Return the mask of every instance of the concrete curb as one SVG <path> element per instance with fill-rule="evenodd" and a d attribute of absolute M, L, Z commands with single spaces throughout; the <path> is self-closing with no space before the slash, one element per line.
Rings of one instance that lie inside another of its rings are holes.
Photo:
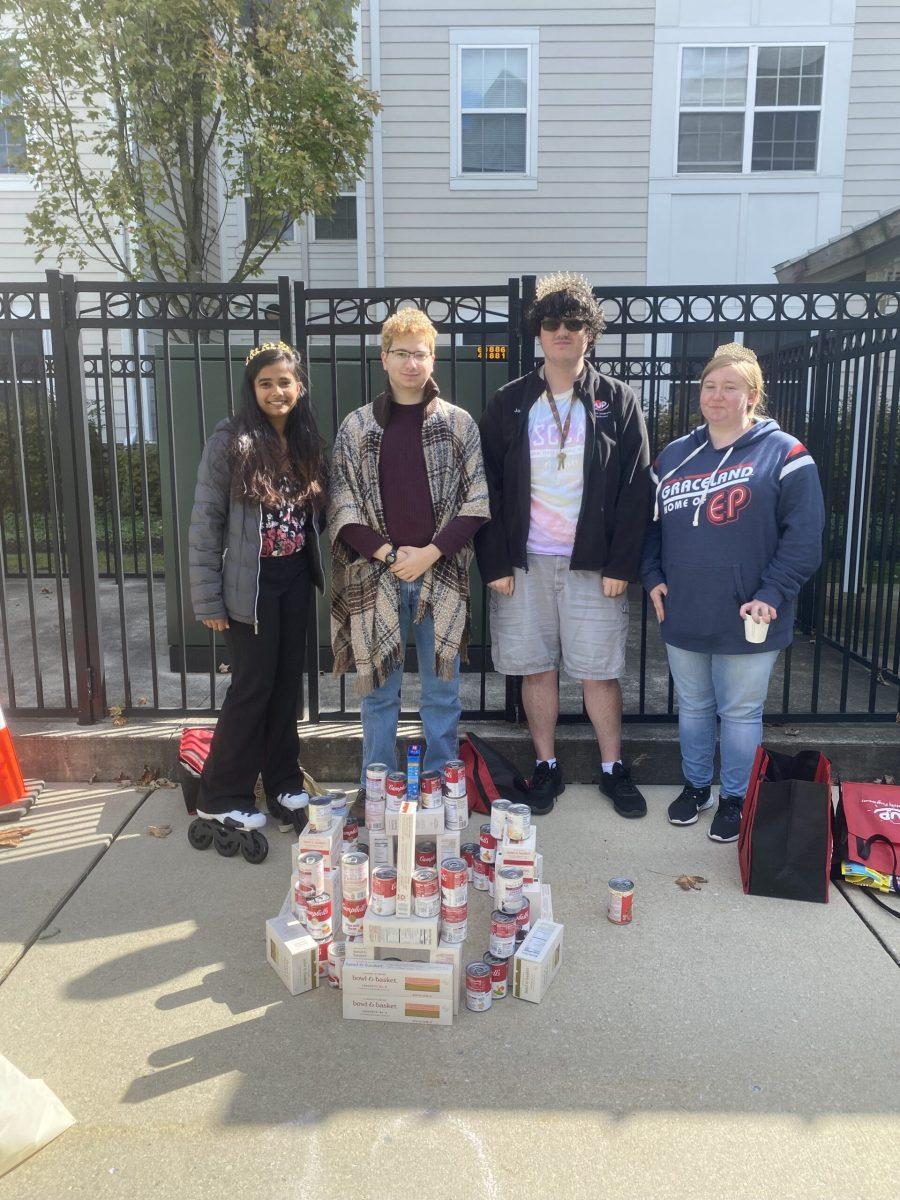
<path fill-rule="evenodd" d="M 123 776 L 138 780 L 145 768 L 168 777 L 175 771 L 180 734 L 184 726 L 212 726 L 215 719 L 181 718 L 129 719 L 124 726 L 114 727 L 109 720 L 93 726 L 78 726 L 72 720 L 19 718 L 9 722 L 24 775 L 69 782 L 114 781 Z M 895 774 L 900 756 L 900 725 L 874 722 L 870 724 L 811 724 L 765 727 L 764 738 L 767 747 L 790 754 L 804 747 L 821 748 L 832 760 L 841 778 L 871 779 L 886 773 Z M 355 721 L 300 725 L 301 762 L 317 781 L 344 781 L 356 774 L 362 751 L 361 726 Z M 624 753 L 640 783 L 671 783 L 680 779 L 680 755 L 675 724 L 624 725 Z M 599 769 L 598 752 L 591 728 L 581 725 L 560 725 L 556 750 L 568 782 L 595 783 Z M 470 727 L 517 763 L 523 773 L 530 774 L 534 758 L 526 727 L 519 725 L 473 722 Z M 418 723 L 404 723 L 397 734 L 402 741 L 422 734 Z"/>

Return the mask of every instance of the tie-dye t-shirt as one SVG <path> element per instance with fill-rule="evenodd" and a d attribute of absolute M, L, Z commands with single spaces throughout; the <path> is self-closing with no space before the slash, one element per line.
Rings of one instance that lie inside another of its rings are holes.
<path fill-rule="evenodd" d="M 532 407 L 529 414 L 529 432 L 531 467 L 531 511 L 527 551 L 533 554 L 570 556 L 573 548 L 583 489 L 583 466 L 586 426 L 586 414 L 582 402 L 573 400 L 573 389 L 553 397 L 563 427 L 571 407 L 572 418 L 565 446 L 565 465 L 558 469 L 560 434 L 545 394 Z"/>

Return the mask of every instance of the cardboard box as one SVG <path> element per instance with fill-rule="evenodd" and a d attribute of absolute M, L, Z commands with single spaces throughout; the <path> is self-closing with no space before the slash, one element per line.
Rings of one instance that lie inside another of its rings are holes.
<path fill-rule="evenodd" d="M 502 842 L 498 845 L 495 865 L 496 869 L 511 866 L 519 867 L 523 870 L 525 882 L 529 884 L 540 877 L 540 861 L 543 857 L 536 851 L 536 831 L 533 826 L 528 838 L 521 842 L 510 842 L 505 836 Z"/>
<path fill-rule="evenodd" d="M 441 941 L 436 949 L 430 951 L 430 961 L 434 963 L 449 963 L 453 969 L 453 1007 L 454 1015 L 458 1015 L 463 981 L 463 963 L 464 943 L 449 943 Z"/>
<path fill-rule="evenodd" d="M 335 818 L 329 831 L 320 832 L 312 832 L 307 828 L 300 834 L 297 844 L 297 853 L 301 854 L 310 851 L 316 851 L 324 855 L 326 868 L 339 869 L 342 850 L 343 818 Z"/>
<path fill-rule="evenodd" d="M 398 958 L 402 961 L 415 962 L 430 962 L 433 951 L 421 948 L 390 946 L 372 946 L 359 939 L 355 941 L 346 943 L 346 958 L 353 961 L 368 960 L 381 961 Z"/>
<path fill-rule="evenodd" d="M 436 809 L 426 809 L 418 808 L 416 820 L 416 838 L 424 838 L 432 840 L 445 829 L 444 818 L 444 809 L 443 807 Z M 386 813 L 385 820 L 385 831 L 388 835 L 397 836 L 399 832 L 399 813 Z"/>
<path fill-rule="evenodd" d="M 530 902 L 531 906 L 531 920 L 533 924 L 539 920 L 553 920 L 553 914 L 551 892 L 550 885 L 535 882 L 526 884 L 523 893 Z"/>
<path fill-rule="evenodd" d="M 280 916 L 266 921 L 267 959 L 293 996 L 317 988 L 319 984 L 318 957 L 319 945 L 311 938 L 302 924 L 289 916 Z"/>
<path fill-rule="evenodd" d="M 442 861 L 447 858 L 459 858 L 462 840 L 460 831 L 446 830 L 437 836 L 437 862 L 439 868 Z"/>
<path fill-rule="evenodd" d="M 351 994 L 399 997 L 409 996 L 419 997 L 427 1001 L 438 999 L 452 999 L 454 974 L 452 963 L 414 962 L 389 962 L 367 959 L 344 962 L 343 989 Z"/>
<path fill-rule="evenodd" d="M 428 1023 L 434 1025 L 452 1025 L 454 1013 L 452 999 L 446 998 L 364 995 L 344 990 L 342 994 L 343 1018 L 360 1020 L 415 1023 Z"/>
<path fill-rule="evenodd" d="M 415 917 L 385 916 L 373 913 L 370 908 L 365 915 L 363 926 L 363 941 L 368 946 L 417 948 L 429 950 L 438 946 L 440 920 L 438 916 L 427 918 Z"/>
<path fill-rule="evenodd" d="M 418 806 L 416 802 L 407 800 L 402 803 L 398 818 L 398 831 L 396 857 L 397 881 L 396 910 L 398 917 L 410 917 L 412 913 L 412 876 L 415 870 L 415 841 Z"/>
<path fill-rule="evenodd" d="M 560 924 L 542 919 L 535 923 L 514 957 L 513 964 L 512 993 L 518 998 L 536 1003 L 541 1001 L 558 971 L 562 961 L 564 927 Z"/>

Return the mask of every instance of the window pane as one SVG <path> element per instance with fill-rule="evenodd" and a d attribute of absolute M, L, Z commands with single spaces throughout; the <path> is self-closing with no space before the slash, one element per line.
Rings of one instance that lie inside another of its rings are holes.
<path fill-rule="evenodd" d="M 333 215 L 315 215 L 315 240 L 353 240 L 357 239 L 356 200 L 355 195 L 337 197 Z"/>
<path fill-rule="evenodd" d="M 726 107 L 743 106 L 745 102 L 748 56 L 747 47 L 689 47 L 684 49 L 682 59 L 682 81 L 681 104 L 686 107 Z"/>
<path fill-rule="evenodd" d="M 21 122 L 5 115 L 5 111 L 10 103 L 10 97 L 0 93 L 0 173 L 14 173 L 23 171 L 24 167 L 21 161 L 25 151 L 24 130 Z"/>
<path fill-rule="evenodd" d="M 756 88 L 756 105 L 791 107 L 801 104 L 820 104 L 824 64 L 824 47 L 759 47 Z"/>
<path fill-rule="evenodd" d="M 752 160 L 751 169 L 757 171 L 815 170 L 819 121 L 819 113 L 797 112 L 787 113 L 757 113 L 754 122 Z"/>
<path fill-rule="evenodd" d="M 523 174 L 526 169 L 526 114 L 463 114 L 462 119 L 462 171 L 467 174 L 508 173 Z"/>
<path fill-rule="evenodd" d="M 487 48 L 483 49 L 463 49 L 461 69 L 461 106 L 464 111 L 474 109 L 510 109 L 525 108 L 527 103 L 527 83 L 528 53 L 526 49 Z"/>
<path fill-rule="evenodd" d="M 743 113 L 682 113 L 680 117 L 679 135 L 678 168 L 679 172 L 726 171 L 742 171 L 744 118 Z"/>

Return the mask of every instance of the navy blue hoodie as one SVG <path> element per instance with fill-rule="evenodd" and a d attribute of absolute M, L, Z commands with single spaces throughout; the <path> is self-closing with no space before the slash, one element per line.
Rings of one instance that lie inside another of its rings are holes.
<path fill-rule="evenodd" d="M 664 642 L 679 648 L 707 653 L 753 653 L 785 648 L 792 642 L 796 595 L 821 562 L 824 506 L 817 468 L 807 449 L 770 419 L 760 419 L 728 448 L 714 449 L 705 424 L 664 448 L 653 467 L 656 503 L 644 546 L 640 579 L 647 590 L 666 582 L 665 617 L 659 628 Z M 741 604 L 756 599 L 773 606 L 778 614 L 763 643 L 748 643 L 739 611 Z"/>

